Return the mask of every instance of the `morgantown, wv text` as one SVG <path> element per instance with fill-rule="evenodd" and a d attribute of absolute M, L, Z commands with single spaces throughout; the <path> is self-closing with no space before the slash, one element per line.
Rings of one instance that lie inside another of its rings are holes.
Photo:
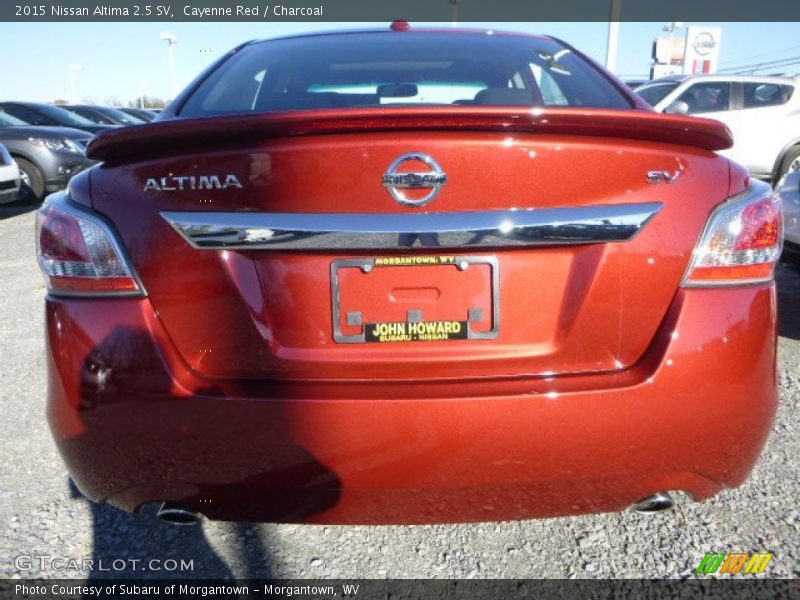
<path fill-rule="evenodd" d="M 162 597 L 185 598 L 225 597 L 238 598 L 242 596 L 258 596 L 284 598 L 290 598 L 295 596 L 342 597 L 354 598 L 358 595 L 360 584 L 324 585 L 296 585 L 268 583 L 259 588 L 246 585 L 212 585 L 178 584 L 153 582 L 145 584 L 127 583 L 102 585 L 88 583 L 84 584 L 15 584 L 15 594 L 29 597 L 37 595 L 61 596 L 68 597 L 80 596 L 84 598 L 97 597 Z"/>

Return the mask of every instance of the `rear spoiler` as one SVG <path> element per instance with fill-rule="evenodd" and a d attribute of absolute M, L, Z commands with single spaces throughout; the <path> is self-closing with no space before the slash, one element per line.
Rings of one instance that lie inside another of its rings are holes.
<path fill-rule="evenodd" d="M 588 136 L 642 140 L 683 145 L 712 151 L 730 148 L 734 140 L 728 128 L 718 121 L 639 110 L 620 110 L 553 107 L 425 107 L 338 109 L 219 116 L 208 118 L 173 119 L 101 132 L 91 141 L 86 151 L 87 158 L 115 163 L 146 160 L 183 152 L 213 151 L 228 146 L 294 136 L 418 130 L 473 131 Z"/>

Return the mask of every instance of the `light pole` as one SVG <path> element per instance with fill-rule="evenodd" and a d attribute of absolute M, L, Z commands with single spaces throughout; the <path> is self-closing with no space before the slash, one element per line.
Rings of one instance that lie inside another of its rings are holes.
<path fill-rule="evenodd" d="M 69 65 L 70 84 L 71 90 L 71 103 L 76 105 L 79 101 L 78 97 L 77 82 L 77 78 L 75 72 L 82 69 L 82 65 L 75 63 Z"/>
<path fill-rule="evenodd" d="M 177 94 L 176 72 L 173 46 L 177 45 L 179 39 L 175 35 L 165 31 L 161 33 L 160 38 L 168 43 L 168 56 L 171 81 L 171 96 L 170 100 L 174 99 Z"/>
<path fill-rule="evenodd" d="M 149 85 L 149 81 L 145 80 L 139 80 L 140 94 L 140 108 L 143 109 L 145 108 L 145 95 L 146 87 Z"/>
<path fill-rule="evenodd" d="M 459 0 L 449 0 L 451 5 L 451 26 L 454 28 L 458 26 L 458 4 Z"/>
<path fill-rule="evenodd" d="M 616 65 L 620 19 L 621 5 L 621 0 L 610 0 L 610 7 L 609 24 L 607 41 L 606 68 L 613 73 L 616 69 Z"/>

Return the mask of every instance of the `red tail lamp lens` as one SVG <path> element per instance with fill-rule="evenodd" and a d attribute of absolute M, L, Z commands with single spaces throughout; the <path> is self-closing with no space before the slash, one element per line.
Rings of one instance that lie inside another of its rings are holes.
<path fill-rule="evenodd" d="M 781 225 L 780 214 L 773 202 L 763 201 L 746 207 L 742 212 L 741 220 L 742 230 L 738 236 L 734 247 L 734 251 L 764 249 L 772 247 L 780 242 L 780 233 Z"/>
<path fill-rule="evenodd" d="M 40 233 L 40 253 L 42 257 L 51 260 L 67 262 L 89 262 L 90 258 L 88 250 L 77 220 L 66 214 L 51 209 L 45 216 Z"/>
<path fill-rule="evenodd" d="M 100 217 L 74 206 L 62 198 L 42 207 L 37 216 L 37 231 L 38 255 L 40 267 L 48 279 L 49 293 L 70 295 L 141 294 L 141 290 L 110 227 Z"/>
<path fill-rule="evenodd" d="M 761 182 L 753 181 L 746 192 L 721 204 L 710 217 L 704 233 L 693 254 L 692 262 L 684 281 L 685 286 L 709 286 L 747 284 L 773 280 L 775 265 L 782 251 L 782 214 L 780 201 L 772 192 L 769 186 Z"/>

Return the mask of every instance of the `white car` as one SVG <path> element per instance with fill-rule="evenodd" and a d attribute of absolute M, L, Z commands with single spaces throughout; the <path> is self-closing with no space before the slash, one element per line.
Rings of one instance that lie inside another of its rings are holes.
<path fill-rule="evenodd" d="M 21 182 L 20 177 L 20 171 L 16 162 L 6 149 L 4 145 L 0 144 L 0 204 L 3 204 L 15 201 L 18 197 Z"/>
<path fill-rule="evenodd" d="M 721 121 L 729 127 L 734 136 L 734 147 L 721 153 L 745 166 L 754 177 L 777 181 L 789 170 L 789 166 L 800 156 L 800 78 L 739 75 L 683 75 L 657 79 L 636 88 L 635 92 L 660 112 L 696 115 Z"/>
<path fill-rule="evenodd" d="M 785 256 L 800 264 L 800 158 L 796 158 L 790 169 L 780 181 L 776 189 L 782 201 L 784 216 L 784 242 Z"/>

